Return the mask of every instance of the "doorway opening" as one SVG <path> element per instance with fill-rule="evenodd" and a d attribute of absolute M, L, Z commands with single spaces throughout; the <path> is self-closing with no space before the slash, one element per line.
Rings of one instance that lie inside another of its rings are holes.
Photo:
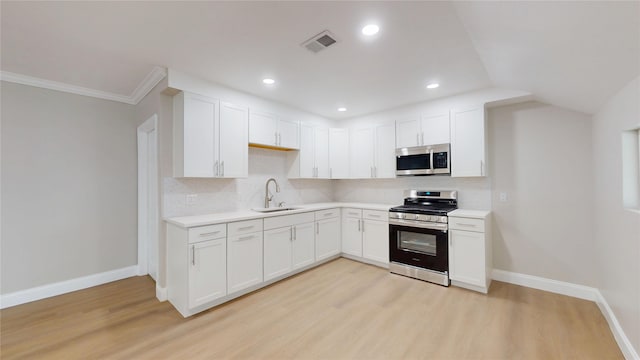
<path fill-rule="evenodd" d="M 138 275 L 144 275 L 149 274 L 157 283 L 158 271 L 158 260 L 159 256 L 158 247 L 158 232 L 159 220 L 158 197 L 158 176 L 157 115 L 155 114 L 137 128 L 138 164 Z"/>

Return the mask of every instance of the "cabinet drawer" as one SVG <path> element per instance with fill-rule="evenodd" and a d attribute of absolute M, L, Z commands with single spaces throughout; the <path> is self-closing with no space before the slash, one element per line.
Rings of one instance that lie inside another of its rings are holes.
<path fill-rule="evenodd" d="M 195 243 L 203 241 L 215 239 L 222 238 L 226 237 L 226 224 L 218 224 L 214 225 L 211 225 L 193 228 L 189 229 L 188 234 L 189 232 L 188 241 L 190 243 Z"/>
<path fill-rule="evenodd" d="M 315 221 L 314 220 L 314 212 L 309 212 L 307 213 L 303 213 L 290 215 L 271 217 L 264 219 L 264 230 L 274 229 L 282 227 L 311 222 Z"/>
<path fill-rule="evenodd" d="M 480 219 L 464 218 L 453 217 L 449 217 L 448 222 L 449 220 L 449 229 L 461 230 L 479 232 L 485 232 L 485 227 L 484 220 Z"/>
<path fill-rule="evenodd" d="M 363 219 L 375 220 L 384 221 L 388 221 L 389 214 L 387 211 L 371 210 L 363 210 Z"/>
<path fill-rule="evenodd" d="M 256 220 L 252 220 L 244 221 L 229 223 L 228 226 L 228 232 L 229 236 L 233 236 L 238 235 L 251 233 L 261 231 L 263 230 L 263 219 L 258 219 Z"/>
<path fill-rule="evenodd" d="M 330 209 L 318 211 L 315 212 L 315 221 L 319 220 L 337 217 L 340 215 L 340 209 L 338 208 L 333 208 L 335 209 Z"/>
<path fill-rule="evenodd" d="M 361 218 L 362 216 L 362 210 L 357 208 L 345 208 L 343 211 L 343 215 L 347 217 L 357 218 Z"/>

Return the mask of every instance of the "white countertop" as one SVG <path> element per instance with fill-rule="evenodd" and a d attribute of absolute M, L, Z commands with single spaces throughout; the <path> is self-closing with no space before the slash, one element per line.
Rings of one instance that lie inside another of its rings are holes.
<path fill-rule="evenodd" d="M 448 216 L 453 217 L 459 217 L 472 218 L 483 219 L 487 217 L 491 212 L 492 211 L 486 210 L 471 210 L 461 209 L 457 209 L 453 211 L 448 213 Z"/>
<path fill-rule="evenodd" d="M 299 205 L 291 205 L 287 207 L 293 207 L 298 209 L 279 212 L 263 213 L 250 210 L 245 210 L 229 212 L 223 212 L 200 215 L 178 217 L 166 218 L 164 220 L 172 224 L 185 228 L 247 220 L 264 218 L 294 214 L 340 207 L 341 208 L 346 208 L 350 207 L 363 209 L 374 210 L 387 211 L 396 205 L 361 203 L 348 203 L 335 202 L 331 203 L 319 203 Z"/>

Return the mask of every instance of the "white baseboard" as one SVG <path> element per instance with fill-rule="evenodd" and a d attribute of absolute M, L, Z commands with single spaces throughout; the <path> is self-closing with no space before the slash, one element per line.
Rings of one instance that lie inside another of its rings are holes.
<path fill-rule="evenodd" d="M 596 290 L 597 296 L 596 303 L 607 321 L 611 329 L 615 339 L 624 355 L 625 359 L 630 360 L 640 360 L 640 357 L 636 351 L 620 325 L 615 315 L 604 297 L 599 290 Z"/>
<path fill-rule="evenodd" d="M 114 281 L 130 277 L 136 276 L 138 271 L 138 265 L 128 267 L 91 275 L 69 280 L 14 292 L 8 294 L 0 295 L 0 309 L 6 308 L 71 292 L 95 286 Z"/>
<path fill-rule="evenodd" d="M 546 291 L 578 298 L 592 301 L 596 301 L 598 291 L 596 288 L 570 283 L 529 275 L 501 270 L 493 269 L 492 274 L 492 279 L 499 281 L 505 282 Z"/>
<path fill-rule="evenodd" d="M 157 285 L 156 286 L 156 298 L 161 302 L 167 301 L 168 299 L 167 287 L 161 287 Z"/>
<path fill-rule="evenodd" d="M 640 360 L 639 356 L 620 325 L 615 315 L 604 297 L 598 289 L 581 285 L 554 280 L 535 276 L 495 269 L 492 272 L 492 278 L 495 280 L 537 289 L 578 298 L 593 301 L 595 302 L 608 323 L 616 341 L 626 360 Z"/>

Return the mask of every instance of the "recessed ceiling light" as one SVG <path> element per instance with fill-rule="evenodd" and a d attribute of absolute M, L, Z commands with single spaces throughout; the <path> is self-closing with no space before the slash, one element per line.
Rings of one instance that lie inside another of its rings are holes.
<path fill-rule="evenodd" d="M 427 84 L 427 89 L 434 89 L 439 87 L 439 84 L 437 83 L 432 83 L 428 85 Z"/>
<path fill-rule="evenodd" d="M 348 110 L 344 107 L 340 107 L 336 110 L 340 112 L 344 112 Z"/>
<path fill-rule="evenodd" d="M 365 35 L 370 36 L 375 34 L 378 33 L 379 29 L 380 28 L 376 25 L 374 24 L 369 24 L 362 28 L 362 33 Z"/>
<path fill-rule="evenodd" d="M 275 80 L 270 78 L 266 78 L 262 80 L 263 83 L 267 85 L 273 85 L 275 82 Z"/>

